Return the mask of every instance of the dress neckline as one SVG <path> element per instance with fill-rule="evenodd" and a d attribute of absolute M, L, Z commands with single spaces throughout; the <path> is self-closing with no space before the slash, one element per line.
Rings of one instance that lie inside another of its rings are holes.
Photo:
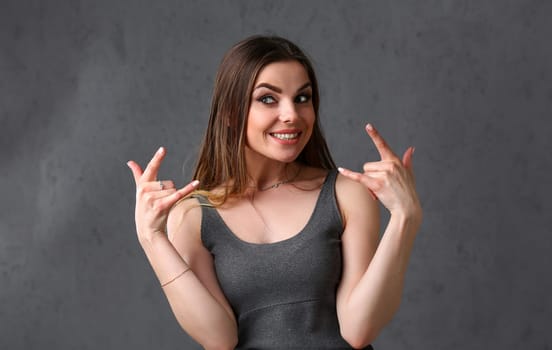
<path fill-rule="evenodd" d="M 304 233 L 313 223 L 321 207 L 323 195 L 328 190 L 329 182 L 332 172 L 330 169 L 327 173 L 317 198 L 312 212 L 309 218 L 303 228 L 293 235 L 287 238 L 273 242 L 263 243 L 250 242 L 241 238 L 233 231 L 230 228 L 226 223 L 216 208 L 213 207 L 216 218 L 220 221 L 226 233 L 235 241 L 245 246 L 254 247 L 275 247 L 292 243 L 303 238 L 304 237 Z"/>

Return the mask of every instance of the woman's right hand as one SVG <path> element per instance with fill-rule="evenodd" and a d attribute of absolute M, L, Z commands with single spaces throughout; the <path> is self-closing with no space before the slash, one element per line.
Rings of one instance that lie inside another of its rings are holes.
<path fill-rule="evenodd" d="M 143 172 L 141 168 L 136 162 L 130 161 L 127 163 L 133 174 L 136 186 L 136 196 L 135 219 L 138 237 L 141 242 L 146 241 L 151 241 L 156 235 L 161 234 L 165 235 L 167 217 L 172 206 L 182 198 L 189 194 L 196 188 L 199 183 L 196 179 L 182 188 L 176 189 L 173 181 L 169 180 L 162 181 L 157 179 L 159 169 L 166 153 L 165 149 L 162 147 L 158 149 Z"/>

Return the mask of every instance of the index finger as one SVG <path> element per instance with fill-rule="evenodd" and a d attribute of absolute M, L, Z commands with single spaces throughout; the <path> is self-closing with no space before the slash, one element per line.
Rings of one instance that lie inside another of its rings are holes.
<path fill-rule="evenodd" d="M 148 164 L 143 173 L 141 179 L 145 181 L 155 181 L 160 167 L 163 159 L 166 153 L 164 147 L 160 147 L 154 155 Z"/>
<path fill-rule="evenodd" d="M 387 144 L 383 138 L 371 124 L 366 124 L 366 130 L 368 134 L 371 138 L 377 149 L 380 155 L 382 160 L 387 160 L 397 158 L 395 154 Z"/>

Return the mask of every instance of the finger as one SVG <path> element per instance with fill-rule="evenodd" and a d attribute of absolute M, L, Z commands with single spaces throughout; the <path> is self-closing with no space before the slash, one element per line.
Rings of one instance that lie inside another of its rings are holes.
<path fill-rule="evenodd" d="M 169 180 L 163 180 L 165 181 L 160 181 L 144 182 L 140 184 L 140 190 L 145 191 L 143 192 L 155 191 L 159 191 L 169 189 L 174 189 L 175 187 L 173 181 Z"/>
<path fill-rule="evenodd" d="M 376 185 L 370 177 L 360 173 L 352 171 L 351 170 L 339 167 L 338 170 L 341 174 L 348 178 L 352 180 L 360 183 L 364 185 L 368 189 L 370 194 L 374 200 L 378 200 L 376 195 L 371 188 Z"/>
<path fill-rule="evenodd" d="M 402 159 L 402 163 L 404 166 L 412 176 L 414 175 L 413 170 L 412 159 L 415 149 L 414 147 L 409 147 L 404 153 Z"/>
<path fill-rule="evenodd" d="M 154 155 L 148 164 L 142 175 L 141 180 L 144 181 L 154 181 L 157 177 L 158 171 L 161 165 L 163 159 L 166 153 L 164 147 L 160 147 Z"/>
<path fill-rule="evenodd" d="M 172 193 L 177 190 L 173 186 L 171 187 L 163 187 L 162 189 L 158 182 L 146 182 L 148 183 L 138 185 L 136 189 L 136 194 L 140 196 L 141 195 L 143 195 L 147 193 L 151 194 L 152 193 L 169 193 L 166 191 L 170 191 L 170 193 Z"/>
<path fill-rule="evenodd" d="M 159 191 L 144 192 L 142 193 L 142 197 L 145 202 L 147 202 L 151 203 L 162 198 L 168 197 L 176 192 L 177 191 L 173 188 L 174 189 L 170 189 Z"/>
<path fill-rule="evenodd" d="M 157 184 L 160 188 L 165 189 L 171 189 L 175 188 L 174 182 L 170 180 L 164 180 L 162 181 L 157 181 Z"/>
<path fill-rule="evenodd" d="M 376 162 L 370 162 L 364 163 L 363 168 L 364 172 L 373 172 L 377 171 L 386 172 L 393 171 L 396 166 L 396 163 L 392 161 L 380 161 Z"/>
<path fill-rule="evenodd" d="M 380 134 L 371 124 L 366 124 L 366 130 L 368 134 L 371 138 L 377 149 L 380 155 L 382 160 L 387 160 L 397 158 L 397 157 Z"/>
<path fill-rule="evenodd" d="M 136 184 L 138 184 L 139 180 L 143 173 L 141 167 L 135 162 L 131 160 L 127 162 L 127 165 L 130 169 L 131 170 Z"/>
<path fill-rule="evenodd" d="M 182 197 L 187 195 L 189 194 L 198 187 L 199 183 L 199 181 L 198 180 L 194 180 L 182 188 L 178 190 L 177 189 L 177 193 L 180 193 Z"/>
<path fill-rule="evenodd" d="M 160 200 L 160 205 L 165 208 L 171 207 L 172 206 L 181 199 L 189 194 L 199 185 L 199 181 L 196 180 L 192 181 L 192 182 L 180 189 L 175 191 L 174 193 Z"/>

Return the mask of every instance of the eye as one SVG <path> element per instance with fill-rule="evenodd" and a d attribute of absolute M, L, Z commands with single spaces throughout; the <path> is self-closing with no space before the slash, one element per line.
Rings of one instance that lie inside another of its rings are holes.
<path fill-rule="evenodd" d="M 295 102 L 298 103 L 306 103 L 310 101 L 311 99 L 311 95 L 309 94 L 300 94 L 295 98 Z"/>
<path fill-rule="evenodd" d="M 273 96 L 269 95 L 266 95 L 259 98 L 258 99 L 259 102 L 266 104 L 272 104 L 276 102 L 276 101 Z"/>

